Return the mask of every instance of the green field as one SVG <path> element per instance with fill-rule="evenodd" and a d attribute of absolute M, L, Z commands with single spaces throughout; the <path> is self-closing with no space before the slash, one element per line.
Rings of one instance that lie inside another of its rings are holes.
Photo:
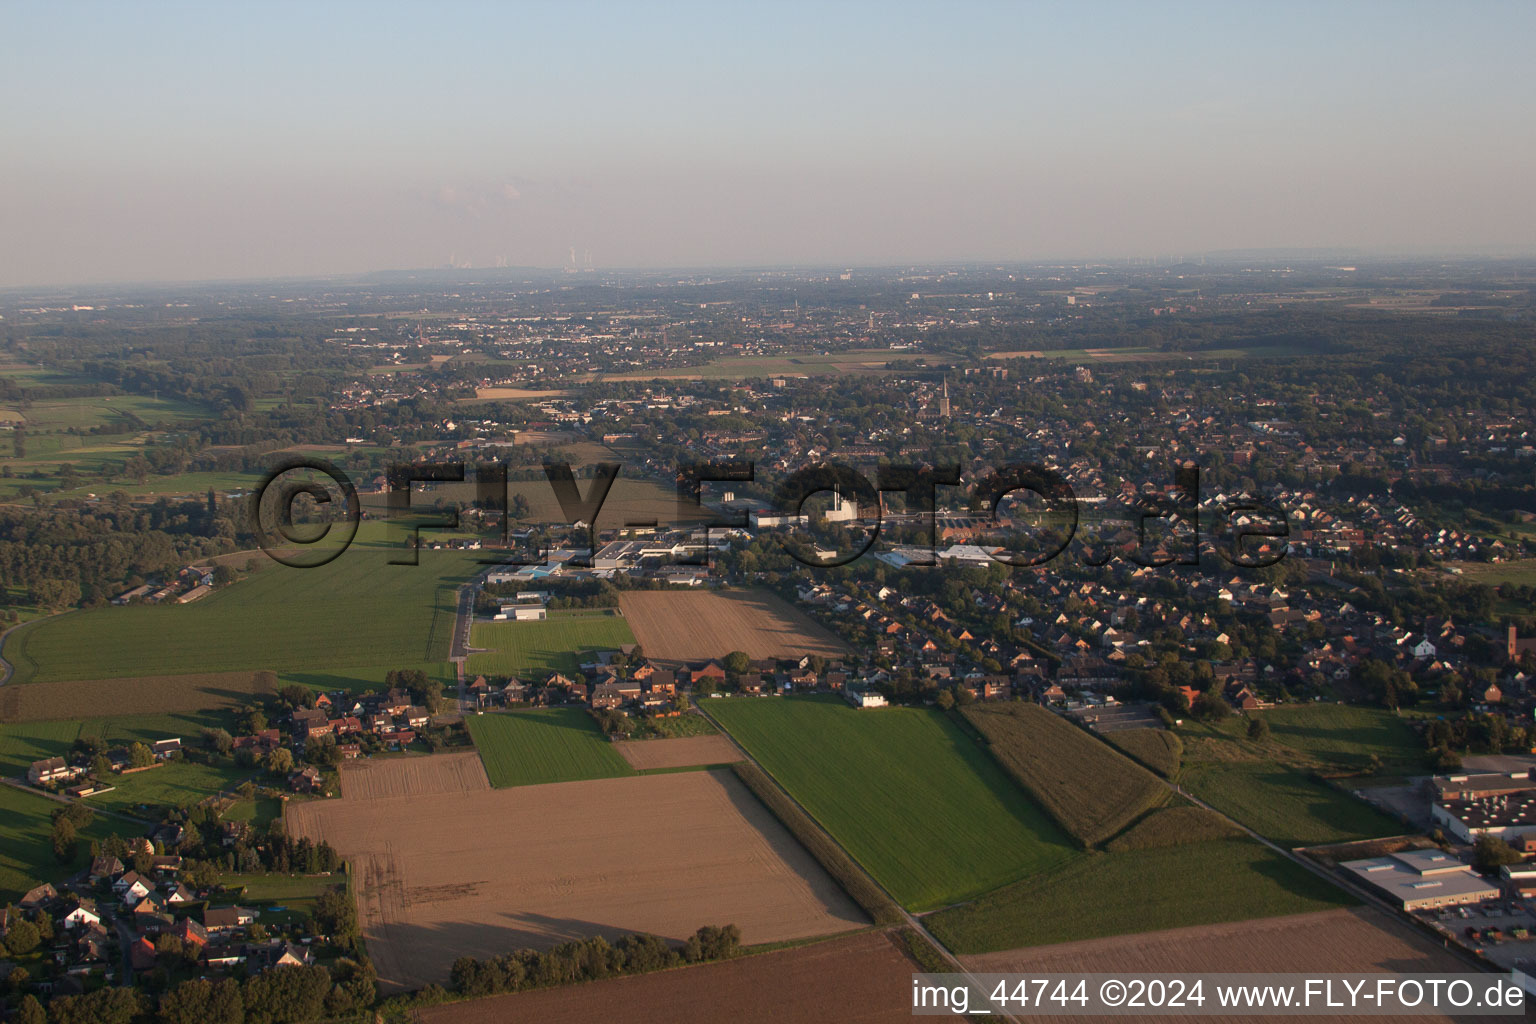
<path fill-rule="evenodd" d="M 503 677 L 521 677 L 530 682 L 538 682 L 551 673 L 558 672 L 573 676 L 578 672 L 580 663 L 598 650 L 617 650 L 621 645 L 636 643 L 624 617 L 604 611 L 552 611 L 547 620 L 526 622 L 477 622 L 471 629 L 471 647 L 486 649 L 489 653 L 471 654 L 466 663 L 467 673 Z"/>
<path fill-rule="evenodd" d="M 1229 839 L 1125 853 L 1085 854 L 1054 871 L 1014 884 L 966 905 L 931 914 L 923 922 L 948 948 L 961 955 L 1133 933 L 1322 910 L 1354 904 L 1351 898 L 1311 873 L 1248 839 Z"/>
<path fill-rule="evenodd" d="M 64 805 L 40 795 L 22 791 L 8 785 L 0 785 L 0 818 L 4 819 L 5 841 L 0 844 L 0 905 L 12 902 L 34 886 L 43 882 L 57 883 L 78 871 L 89 858 L 89 838 L 101 839 L 115 831 L 127 836 L 138 835 L 140 830 L 131 824 L 99 816 L 81 832 L 78 856 L 70 864 L 61 864 L 55 856 L 51 842 L 52 814 Z"/>
<path fill-rule="evenodd" d="M 1073 857 L 1073 844 L 1005 773 L 977 742 L 939 712 L 901 707 L 860 712 L 833 697 L 712 699 L 703 705 L 900 903 L 912 909 L 929 909 L 979 894 L 1061 863 Z"/>
<path fill-rule="evenodd" d="M 245 890 L 237 897 L 241 903 L 257 910 L 261 922 L 268 927 L 285 927 L 313 914 L 316 902 L 323 892 L 346 885 L 345 875 L 303 875 L 226 873 L 220 877 L 220 885 L 226 890 Z M 220 906 L 231 901 L 229 896 L 220 896 L 210 902 Z"/>
<path fill-rule="evenodd" d="M 27 766 L 36 759 L 67 754 L 75 740 L 82 736 L 99 736 L 107 747 L 119 747 L 135 741 L 146 742 L 178 736 L 186 747 L 198 745 L 202 728 L 230 728 L 235 724 L 231 713 L 207 712 L 21 723 L 0 726 L 0 769 L 8 775 L 25 777 Z M 253 773 L 227 762 L 212 766 L 179 759 L 147 771 L 113 776 L 108 780 L 114 790 L 87 798 L 88 805 L 133 813 L 143 808 L 169 808 L 195 803 L 223 789 L 231 788 Z"/>
<path fill-rule="evenodd" d="M 1274 740 L 1313 757 L 1345 767 L 1363 767 L 1375 755 L 1386 768 L 1401 768 L 1414 773 L 1422 773 L 1425 762 L 1423 742 L 1405 719 L 1388 709 L 1336 704 L 1313 703 L 1275 707 L 1261 713 L 1268 723 Z"/>
<path fill-rule="evenodd" d="M 246 779 L 261 774 L 256 770 L 240 768 L 232 763 L 209 765 L 182 760 L 169 762 L 159 767 L 130 775 L 114 776 L 109 780 L 114 790 L 87 798 L 86 803 L 95 807 L 153 816 L 156 810 L 192 805 L 221 791 L 232 789 Z"/>
<path fill-rule="evenodd" d="M 254 827 L 265 829 L 271 821 L 283 817 L 284 805 L 281 799 L 274 797 L 255 797 L 251 799 L 239 799 L 219 816 L 221 821 L 249 821 Z"/>
<path fill-rule="evenodd" d="M 16 668 L 15 682 L 266 669 L 282 673 L 307 673 L 322 665 L 329 672 L 350 667 L 407 666 L 446 660 L 456 606 L 456 587 L 475 567 L 474 552 L 421 551 L 419 566 L 387 564 L 403 552 L 382 543 L 383 524 L 364 522 L 352 547 L 323 567 L 298 569 L 275 565 L 190 605 L 110 607 L 73 613 L 23 627 L 7 637 L 4 653 Z"/>
<path fill-rule="evenodd" d="M 493 787 L 506 787 L 635 775 L 635 770 L 616 752 L 587 711 L 577 708 L 551 708 L 467 716 L 466 723 Z"/>
<path fill-rule="evenodd" d="M 148 743 L 165 738 L 180 737 L 184 746 L 196 746 L 204 728 L 223 728 L 233 732 L 236 724 L 234 715 L 226 711 L 200 712 L 42 721 L 0 725 L 0 770 L 9 775 L 24 775 L 27 767 L 33 760 L 66 754 L 75 740 L 83 736 L 97 736 L 109 747 L 123 746 L 136 741 Z"/>
<path fill-rule="evenodd" d="M 1169 730 L 1149 727 L 1111 731 L 1102 735 L 1105 740 L 1145 766 L 1168 779 L 1174 777 L 1179 769 L 1183 746 L 1178 736 Z"/>
<path fill-rule="evenodd" d="M 1457 577 L 1461 580 L 1492 586 L 1503 584 L 1531 585 L 1536 584 L 1536 559 L 1527 558 L 1495 563 L 1465 562 L 1445 563 L 1449 566 L 1461 570 Z"/>
<path fill-rule="evenodd" d="M 1191 792 L 1221 812 L 1283 846 L 1293 847 L 1402 834 L 1407 827 L 1362 801 L 1309 778 L 1304 771 L 1279 764 L 1259 762 L 1242 762 L 1186 768 L 1181 783 Z"/>

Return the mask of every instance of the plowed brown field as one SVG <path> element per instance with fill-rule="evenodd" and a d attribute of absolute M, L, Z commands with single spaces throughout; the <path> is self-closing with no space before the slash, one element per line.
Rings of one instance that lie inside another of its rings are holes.
<path fill-rule="evenodd" d="M 663 661 L 702 661 L 740 650 L 754 658 L 790 658 L 808 655 L 840 658 L 849 652 L 848 646 L 835 635 L 777 596 L 763 591 L 630 591 L 622 593 L 619 604 L 646 656 Z"/>
<path fill-rule="evenodd" d="M 897 1024 L 910 1021 L 911 974 L 919 968 L 883 933 L 872 932 L 804 947 L 751 956 L 727 962 L 571 987 L 502 996 L 417 1011 L 421 1024 L 500 1024 L 514 1020 L 546 1024 L 586 1024 L 593 1021 L 622 1021 L 626 1024 L 776 1024 L 833 1021 L 843 1024 Z"/>
<path fill-rule="evenodd" d="M 702 771 L 398 798 L 392 795 L 290 804 L 287 814 L 291 834 L 329 840 L 352 864 L 364 937 L 386 992 L 446 982 L 452 961 L 462 955 L 485 957 L 524 947 L 547 947 L 575 937 L 648 932 L 679 941 L 704 924 L 736 924 L 748 944 L 821 936 L 861 926 L 867 920 L 816 862 L 730 773 Z"/>
<path fill-rule="evenodd" d="M 615 744 L 615 749 L 633 767 L 640 770 L 733 763 L 744 759 L 743 755 L 726 736 L 719 734 L 701 736 L 622 741 Z"/>
<path fill-rule="evenodd" d="M 344 799 L 361 801 L 482 791 L 491 788 L 478 752 L 468 751 L 421 757 L 374 759 L 343 764 L 340 770 L 341 791 Z"/>

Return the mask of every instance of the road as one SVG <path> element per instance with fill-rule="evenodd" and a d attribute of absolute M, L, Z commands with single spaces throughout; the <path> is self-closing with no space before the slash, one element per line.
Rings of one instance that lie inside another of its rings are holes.
<path fill-rule="evenodd" d="M 455 620 L 451 637 L 449 659 L 455 666 L 457 689 L 456 699 L 458 711 L 461 715 L 471 710 L 465 690 L 466 674 L 465 664 L 468 656 L 474 650 L 470 645 L 470 634 L 473 623 L 475 602 L 484 577 L 491 571 L 491 566 L 461 586 L 458 591 Z"/>

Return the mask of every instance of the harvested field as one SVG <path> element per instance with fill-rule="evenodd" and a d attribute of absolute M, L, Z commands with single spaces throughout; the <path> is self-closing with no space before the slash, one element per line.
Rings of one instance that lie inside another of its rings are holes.
<path fill-rule="evenodd" d="M 1439 972 L 1466 972 L 1470 967 L 1426 937 L 1372 908 L 1356 907 L 1257 920 L 1183 928 L 962 957 L 964 965 L 978 972 L 1141 972 L 1148 973 L 1229 972 L 1316 972 L 1320 973 L 1381 972 L 1400 975 Z M 1125 1021 L 1126 1017 L 1030 1016 L 1030 1022 Z M 1236 1022 L 1257 1019 L 1250 1016 L 1201 1016 L 1201 1021 Z M 1308 1016 L 1308 1022 L 1358 1020 L 1364 1018 L 1335 1016 Z M 1414 1022 L 1444 1022 L 1463 1018 L 1442 1016 L 1415 1016 Z"/>
<path fill-rule="evenodd" d="M 490 785 L 480 758 L 476 752 L 468 751 L 417 757 L 374 759 L 343 764 L 340 769 L 340 782 L 343 799 L 363 801 L 472 792 L 488 790 Z"/>
<path fill-rule="evenodd" d="M 330 841 L 353 865 L 362 930 L 386 993 L 447 981 L 453 959 L 464 955 L 487 957 L 526 947 L 545 948 L 576 937 L 648 932 L 679 941 L 706 923 L 735 923 L 748 944 L 807 938 L 863 926 L 867 919 L 814 860 L 730 773 L 701 771 L 445 794 L 427 800 L 351 799 L 294 803 L 286 810 L 290 833 Z"/>
<path fill-rule="evenodd" d="M 963 709 L 964 718 L 985 737 L 990 752 L 1006 770 L 1063 828 L 1085 844 L 1097 844 L 1115 835 L 1143 813 L 1167 800 L 1169 790 L 1148 771 L 1061 717 L 1034 704 L 1013 702 L 994 704 L 974 704 Z"/>
<path fill-rule="evenodd" d="M 620 596 L 620 606 L 646 656 L 663 661 L 701 661 L 739 650 L 754 658 L 786 658 L 814 655 L 839 658 L 850 653 L 846 643 L 777 596 L 761 590 L 736 591 L 627 591 Z"/>
<path fill-rule="evenodd" d="M 197 711 L 240 706 L 254 694 L 266 694 L 268 690 L 258 685 L 253 671 L 59 681 L 4 686 L 0 691 L 0 722 L 19 722 Z"/>
<path fill-rule="evenodd" d="M 421 1024 L 497 1024 L 510 1020 L 538 1021 L 542 1024 L 587 1024 L 592 1021 L 621 1019 L 632 1024 L 768 1024 L 835 1019 L 841 1024 L 896 1024 L 912 1020 L 909 1008 L 911 973 L 918 969 L 887 934 L 872 932 L 791 949 L 749 956 L 730 961 L 570 987 L 501 996 L 416 1011 Z"/>
<path fill-rule="evenodd" d="M 717 733 L 712 735 L 676 738 L 622 741 L 614 745 L 619 754 L 633 767 L 639 770 L 733 763 L 742 759 L 741 753 L 726 736 Z"/>

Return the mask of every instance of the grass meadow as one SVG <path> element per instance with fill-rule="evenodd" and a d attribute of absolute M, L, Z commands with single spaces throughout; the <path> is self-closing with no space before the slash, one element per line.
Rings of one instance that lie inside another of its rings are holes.
<path fill-rule="evenodd" d="M 280 673 L 307 673 L 322 665 L 329 672 L 350 667 L 407 666 L 447 660 L 456 605 L 456 587 L 476 568 L 472 551 L 421 551 L 418 566 L 388 564 L 403 551 L 383 543 L 383 524 L 364 522 L 352 547 L 323 567 L 302 569 L 275 565 L 189 605 L 109 607 L 71 613 L 25 626 L 8 636 L 3 652 L 16 668 L 14 683 L 267 669 Z"/>
<path fill-rule="evenodd" d="M 1248 839 L 1222 839 L 1191 844 L 1118 853 L 1086 853 L 1058 869 L 1012 884 L 973 902 L 927 916 L 923 922 L 948 948 L 962 955 L 1142 932 L 1322 910 L 1354 904 L 1353 899 L 1303 868 Z"/>
<path fill-rule="evenodd" d="M 467 716 L 468 729 L 482 760 L 491 785 L 496 788 L 636 775 L 635 771 L 604 737 L 592 716 L 580 708 L 548 708 Z"/>
<path fill-rule="evenodd" d="M 1340 842 L 1402 834 L 1406 826 L 1362 801 L 1310 777 L 1305 771 L 1282 764 L 1255 761 L 1187 767 L 1181 779 L 1182 786 L 1211 806 L 1280 845 L 1290 847 Z"/>
<path fill-rule="evenodd" d="M 31 888 L 43 882 L 57 883 L 78 871 L 88 860 L 89 838 L 102 839 L 116 831 L 126 836 L 138 835 L 140 830 L 131 824 L 99 816 L 81 832 L 77 856 L 70 863 L 60 863 L 54 853 L 51 840 L 52 813 L 64 805 L 37 794 L 23 791 L 7 785 L 0 785 L 0 817 L 5 823 L 5 841 L 0 844 L 0 905 L 12 903 Z"/>
<path fill-rule="evenodd" d="M 909 708 L 855 710 L 837 698 L 744 698 L 706 701 L 702 706 L 900 902 L 910 909 L 923 910 L 966 899 L 1065 862 L 1074 856 L 1074 845 L 1041 808 L 1031 801 L 974 739 L 937 711 Z"/>

